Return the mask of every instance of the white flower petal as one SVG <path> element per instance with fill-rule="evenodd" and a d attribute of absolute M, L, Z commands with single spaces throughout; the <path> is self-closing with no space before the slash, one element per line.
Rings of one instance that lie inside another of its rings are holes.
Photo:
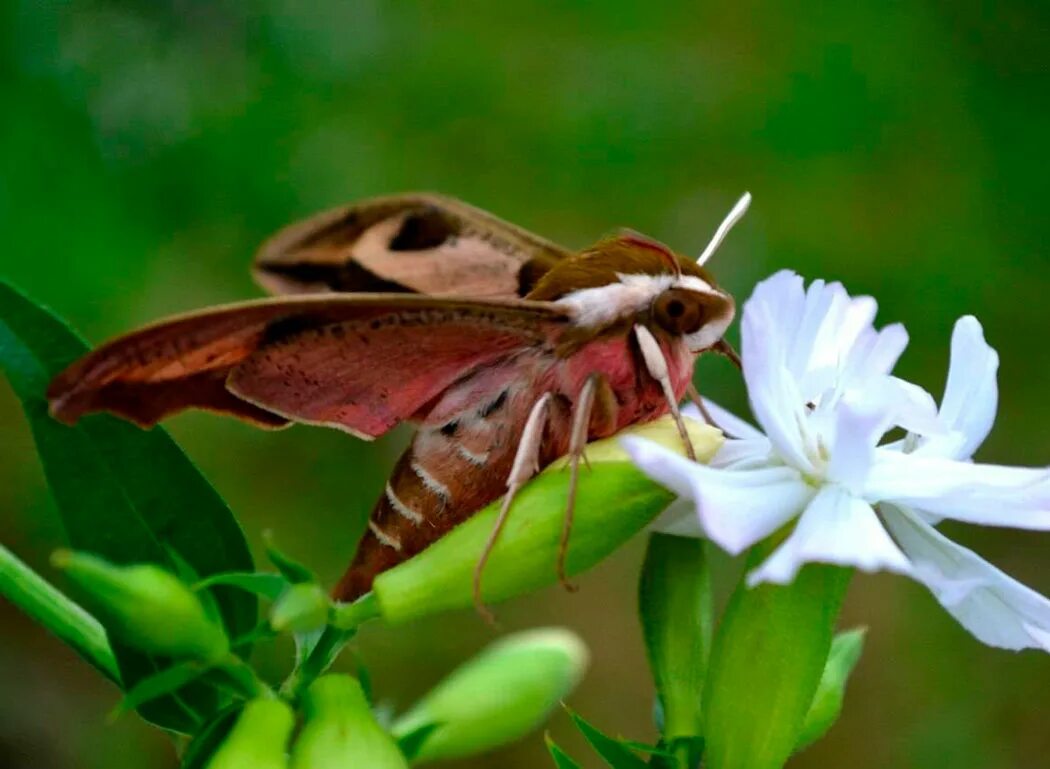
<path fill-rule="evenodd" d="M 940 412 L 941 418 L 945 423 L 965 436 L 965 441 L 951 458 L 969 458 L 984 441 L 991 429 L 997 409 L 998 394 L 996 377 L 999 363 L 998 353 L 985 342 L 981 324 L 972 316 L 966 316 L 957 320 L 952 334 L 949 372 Z"/>
<path fill-rule="evenodd" d="M 768 466 L 774 461 L 771 442 L 763 436 L 758 438 L 743 440 L 730 439 L 725 441 L 708 464 L 713 468 L 735 471 L 757 469 Z"/>
<path fill-rule="evenodd" d="M 882 394 L 888 400 L 887 405 L 891 411 L 891 420 L 893 424 L 911 432 L 929 436 L 933 435 L 938 436 L 951 434 L 939 417 L 935 400 L 925 389 L 899 378 L 890 376 L 883 379 L 885 389 Z"/>
<path fill-rule="evenodd" d="M 752 411 L 779 455 L 785 462 L 806 473 L 811 473 L 814 469 L 806 450 L 805 439 L 802 431 L 805 420 L 805 400 L 800 396 L 795 383 L 784 366 L 752 354 L 754 362 L 745 366 L 745 375 Z M 766 334 L 769 330 L 758 327 L 758 323 L 745 317 L 743 333 L 745 350 L 754 349 L 754 344 L 749 344 L 748 339 Z"/>
<path fill-rule="evenodd" d="M 803 510 L 814 492 L 793 469 L 782 466 L 739 471 L 717 470 L 692 462 L 671 451 L 644 439 L 625 437 L 621 442 L 634 461 L 647 475 L 682 497 L 693 499 L 702 531 L 713 541 L 730 553 L 737 554 L 776 530 Z"/>
<path fill-rule="evenodd" d="M 908 561 L 886 532 L 870 505 L 839 486 L 824 486 L 806 509 L 793 532 L 777 550 L 759 567 L 747 576 L 748 585 L 753 586 L 765 582 L 784 584 L 791 582 L 805 563 L 818 562 L 857 567 L 865 571 L 888 570 L 907 574 L 911 570 Z"/>
<path fill-rule="evenodd" d="M 647 475 L 680 497 L 692 499 L 695 481 L 692 475 L 694 469 L 702 466 L 655 442 L 634 436 L 627 435 L 621 438 L 619 442 L 635 464 Z"/>
<path fill-rule="evenodd" d="M 911 510 L 883 505 L 883 522 L 914 566 L 913 577 L 924 583 L 951 614 L 978 639 L 989 645 L 1007 649 L 1040 648 L 1050 652 L 1050 600 L 1013 579 L 968 549 L 949 540 L 925 522 Z"/>
<path fill-rule="evenodd" d="M 727 436 L 740 439 L 759 438 L 765 437 L 758 429 L 707 398 L 701 398 L 704 406 L 718 428 Z M 706 419 L 695 404 L 690 403 L 682 409 L 682 414 L 706 423 Z"/>
<path fill-rule="evenodd" d="M 865 495 L 869 500 L 897 503 L 916 508 L 924 514 L 985 525 L 1044 530 L 1050 529 L 1050 470 L 981 464 L 877 449 L 873 466 L 865 484 Z"/>
<path fill-rule="evenodd" d="M 842 485 L 852 493 L 860 493 L 872 465 L 876 444 L 888 427 L 885 413 L 866 404 L 852 404 L 843 402 L 836 410 L 834 441 L 830 451 L 831 456 L 826 475 L 829 481 Z"/>

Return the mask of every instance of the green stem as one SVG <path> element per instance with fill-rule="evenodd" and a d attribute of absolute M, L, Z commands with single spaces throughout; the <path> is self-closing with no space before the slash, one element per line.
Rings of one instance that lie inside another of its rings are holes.
<path fill-rule="evenodd" d="M 692 769 L 698 762 L 696 746 L 702 734 L 702 693 L 712 641 L 714 622 L 710 570 L 705 541 L 662 534 L 652 534 L 649 540 L 639 588 L 639 608 L 649 663 L 663 712 L 662 739 L 675 755 L 678 769 Z"/>
<path fill-rule="evenodd" d="M 0 544 L 0 591 L 31 618 L 42 625 L 64 642 L 113 682 L 120 685 L 120 674 L 103 626 L 82 608 L 68 598 L 40 576 L 5 547 Z"/>

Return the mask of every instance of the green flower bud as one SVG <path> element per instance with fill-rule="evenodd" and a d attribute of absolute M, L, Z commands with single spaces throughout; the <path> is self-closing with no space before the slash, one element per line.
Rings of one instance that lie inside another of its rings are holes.
<path fill-rule="evenodd" d="M 705 751 L 705 766 L 711 769 L 780 769 L 797 745 L 831 649 L 833 630 L 852 570 L 823 564 L 810 564 L 803 567 L 790 585 L 763 584 L 750 589 L 742 578 L 728 603 L 715 635 L 703 696 Z M 747 559 L 747 571 L 759 565 L 776 545 L 776 536 L 753 547 Z"/>
<path fill-rule="evenodd" d="M 127 644 L 147 653 L 175 657 L 188 657 L 211 661 L 222 657 L 228 652 L 228 641 L 220 624 L 209 616 L 197 595 L 170 572 L 151 564 L 117 566 L 93 555 L 62 550 L 53 554 L 52 563 L 66 573 L 86 594 L 88 606 L 108 631 Z"/>
<path fill-rule="evenodd" d="M 285 590 L 274 603 L 270 612 L 270 624 L 275 631 L 282 632 L 304 633 L 319 629 L 326 624 L 330 606 L 329 598 L 321 586 L 313 582 L 305 582 L 292 585 Z"/>
<path fill-rule="evenodd" d="M 286 746 L 295 722 L 294 712 L 282 699 L 260 698 L 247 703 L 229 734 L 206 765 L 206 769 L 288 769 Z"/>
<path fill-rule="evenodd" d="M 392 731 L 399 739 L 415 733 L 424 735 L 412 757 L 414 762 L 456 758 L 479 753 L 519 739 L 541 725 L 552 710 L 578 683 L 587 665 L 588 652 L 577 636 L 565 629 L 549 628 L 520 633 L 496 643 L 449 675 L 394 724 Z"/>
<path fill-rule="evenodd" d="M 291 764 L 292 769 L 346 769 L 351 766 L 372 769 L 407 769 L 408 764 L 392 737 L 376 722 L 359 682 L 349 675 L 330 674 L 315 680 L 307 690 L 303 700 L 306 722 L 293 748 Z"/>
<path fill-rule="evenodd" d="M 595 565 L 654 520 L 673 499 L 673 495 L 630 463 L 617 443 L 619 436 L 590 444 L 586 450 L 591 468 L 581 467 L 572 531 L 566 564 L 569 575 L 579 574 Z M 432 614 L 473 606 L 473 574 L 498 515 L 499 501 L 485 508 L 415 557 L 377 576 L 372 588 L 379 613 L 388 623 L 395 624 Z M 486 566 L 482 584 L 485 603 L 493 603 L 552 584 L 557 580 L 556 567 L 565 515 L 568 474 L 563 462 L 557 462 L 526 485 L 516 497 L 503 530 Z M 693 444 L 700 462 L 709 460 L 723 442 L 719 430 L 687 419 Z M 673 422 L 662 420 L 642 427 L 646 436 L 670 443 Z"/>

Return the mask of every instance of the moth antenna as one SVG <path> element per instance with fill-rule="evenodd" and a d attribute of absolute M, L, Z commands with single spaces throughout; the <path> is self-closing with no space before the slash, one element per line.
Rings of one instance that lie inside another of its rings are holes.
<path fill-rule="evenodd" d="M 634 330 L 647 369 L 650 375 L 659 382 L 683 442 L 686 453 L 690 460 L 696 461 L 695 451 L 683 419 L 672 387 L 665 357 L 657 341 L 647 327 L 640 325 L 635 325 Z"/>
<path fill-rule="evenodd" d="M 533 406 L 527 419 L 507 481 L 507 491 L 504 497 L 497 520 L 475 567 L 473 578 L 473 597 L 475 608 L 488 624 L 495 626 L 495 616 L 484 604 L 482 597 L 482 577 L 485 567 L 507 519 L 513 500 L 520 489 L 538 470 L 540 444 L 542 440 L 551 394 L 546 392 Z"/>
<path fill-rule="evenodd" d="M 749 192 L 745 192 L 737 202 L 719 226 L 711 240 L 697 260 L 698 265 L 704 265 L 719 247 L 734 225 L 741 219 L 748 209 L 751 201 L 751 196 Z"/>

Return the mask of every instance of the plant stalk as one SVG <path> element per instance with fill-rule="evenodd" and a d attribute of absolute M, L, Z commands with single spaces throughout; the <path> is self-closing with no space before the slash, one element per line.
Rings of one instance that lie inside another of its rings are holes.
<path fill-rule="evenodd" d="M 86 611 L 45 580 L 4 546 L 0 544 L 0 592 L 29 616 L 49 630 L 110 680 L 119 686 L 121 682 L 119 670 L 105 631 L 100 623 Z"/>

